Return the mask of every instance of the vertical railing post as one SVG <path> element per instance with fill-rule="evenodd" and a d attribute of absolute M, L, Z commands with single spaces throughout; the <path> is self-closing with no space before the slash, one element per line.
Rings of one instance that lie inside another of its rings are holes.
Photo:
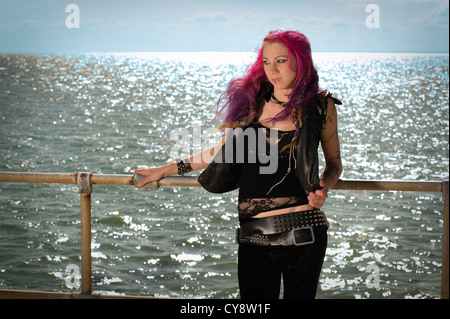
<path fill-rule="evenodd" d="M 444 203 L 443 226 L 443 231 L 442 254 L 442 266 L 441 289 L 441 299 L 449 299 L 449 278 L 450 280 L 449 271 L 449 181 L 443 181 L 442 199 Z"/>
<path fill-rule="evenodd" d="M 92 294 L 92 285 L 91 276 L 92 272 L 91 267 L 91 199 L 92 185 L 90 179 L 92 173 L 79 173 L 77 178 L 80 194 L 81 220 L 81 294 Z"/>

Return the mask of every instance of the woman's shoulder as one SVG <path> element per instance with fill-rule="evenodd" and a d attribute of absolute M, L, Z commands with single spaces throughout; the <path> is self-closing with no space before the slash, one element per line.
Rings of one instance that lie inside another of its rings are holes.
<path fill-rule="evenodd" d="M 327 103 L 331 102 L 330 101 L 330 100 L 336 104 L 341 105 L 342 105 L 342 103 L 339 99 L 334 96 L 333 97 L 333 93 L 329 91 L 325 91 L 324 98 Z"/>
<path fill-rule="evenodd" d="M 317 101 L 321 101 L 319 102 L 326 105 L 325 106 L 330 102 L 332 101 L 333 102 L 336 104 L 340 105 L 342 104 L 341 100 L 334 96 L 332 95 L 335 94 L 327 90 L 322 90 L 318 93 L 317 97 L 318 97 Z"/>
<path fill-rule="evenodd" d="M 331 105 L 331 109 L 336 104 L 340 105 L 343 103 L 339 99 L 333 96 L 333 93 L 327 90 L 321 90 L 318 94 L 305 105 L 305 116 L 312 116 L 315 114 L 324 121 L 329 110 Z"/>
<path fill-rule="evenodd" d="M 262 82 L 260 86 L 259 93 L 258 91 L 257 97 L 257 101 L 261 102 L 270 100 L 271 93 L 273 90 L 273 85 L 269 82 Z"/>
<path fill-rule="evenodd" d="M 338 105 L 342 105 L 342 104 L 341 100 L 334 96 L 332 95 L 335 94 L 327 90 L 322 90 L 322 91 L 318 93 L 317 97 L 314 101 L 317 107 L 325 112 L 330 104 L 332 105 L 336 104 Z"/>

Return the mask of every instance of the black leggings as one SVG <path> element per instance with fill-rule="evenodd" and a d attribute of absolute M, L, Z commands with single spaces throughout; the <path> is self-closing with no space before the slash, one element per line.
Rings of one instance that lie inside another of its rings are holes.
<path fill-rule="evenodd" d="M 315 242 L 311 244 L 299 246 L 261 246 L 249 244 L 239 244 L 238 261 L 238 276 L 241 299 L 278 299 L 280 291 L 281 277 L 282 275 L 284 288 L 283 297 L 286 299 L 314 299 L 315 297 L 327 244 L 327 234 L 326 227 L 314 228 L 315 232 Z"/>

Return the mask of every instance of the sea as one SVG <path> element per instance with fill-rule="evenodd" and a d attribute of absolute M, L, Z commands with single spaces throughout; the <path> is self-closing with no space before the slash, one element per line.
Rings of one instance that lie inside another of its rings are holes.
<path fill-rule="evenodd" d="M 254 52 L 153 52 L 149 53 L 0 54 L 0 172 L 132 174 L 135 169 L 162 165 L 214 143 L 217 124 L 214 106 L 231 79 L 242 76 L 255 57 Z M 92 196 L 92 292 L 103 294 L 196 299 L 239 298 L 235 233 L 237 226 L 237 191 L 214 195 L 199 187 L 162 187 L 156 190 L 137 189 L 132 186 L 94 185 Z M 312 55 L 320 77 L 320 85 L 343 102 L 337 106 L 343 168 L 342 179 L 423 181 L 444 181 L 449 179 L 449 54 L 319 52 Z M 411 299 L 440 298 L 442 256 L 443 194 L 430 192 L 331 190 L 323 209 L 330 223 L 327 249 L 317 294 L 317 299 Z M 80 292 L 80 197 L 77 184 L 0 183 L 0 289 L 33 290 L 56 292 Z"/>

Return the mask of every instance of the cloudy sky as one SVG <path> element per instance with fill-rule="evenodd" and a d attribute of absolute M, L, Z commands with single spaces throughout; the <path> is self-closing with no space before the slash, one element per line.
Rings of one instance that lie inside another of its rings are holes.
<path fill-rule="evenodd" d="M 393 52 L 449 52 L 449 0 L 246 0 L 0 0 L 0 53 L 47 53 L 177 51 L 253 51 L 269 31 L 275 29 L 293 29 L 306 34 L 310 40 L 314 51 Z M 79 10 L 79 28 L 70 28 L 76 20 L 75 11 L 65 12 L 68 4 L 76 4 Z"/>

